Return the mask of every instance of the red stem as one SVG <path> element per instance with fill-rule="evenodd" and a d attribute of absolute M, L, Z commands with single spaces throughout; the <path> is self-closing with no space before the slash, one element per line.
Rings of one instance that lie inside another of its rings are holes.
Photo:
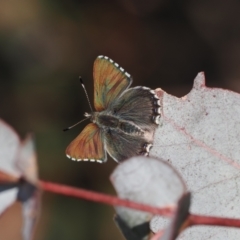
<path fill-rule="evenodd" d="M 40 186 L 43 190 L 69 196 L 80 198 L 87 200 L 93 201 L 110 205 L 118 206 L 122 206 L 151 213 L 156 215 L 160 215 L 168 217 L 172 216 L 173 213 L 175 208 L 173 207 L 166 207 L 162 208 L 154 207 L 147 205 L 123 199 L 121 199 L 117 197 L 86 190 L 67 186 L 53 183 L 50 182 L 40 181 Z"/>
<path fill-rule="evenodd" d="M 169 217 L 171 217 L 175 210 L 175 208 L 171 207 L 160 208 L 134 202 L 127 200 L 121 199 L 117 197 L 86 190 L 81 189 L 59 184 L 52 183 L 50 182 L 40 181 L 40 186 L 43 190 L 63 195 L 75 197 L 106 204 L 110 205 L 126 207 L 151 213 L 155 215 L 159 215 Z M 236 219 L 216 217 L 206 216 L 201 215 L 189 214 L 188 221 L 188 226 L 201 225 L 208 225 L 221 226 L 236 227 L 240 228 L 240 220 Z"/>
<path fill-rule="evenodd" d="M 240 220 L 238 219 L 228 218 L 216 217 L 206 216 L 200 215 L 190 214 L 188 219 L 189 221 L 189 226 L 200 225 L 207 225 L 222 226 L 235 227 L 240 228 Z"/>

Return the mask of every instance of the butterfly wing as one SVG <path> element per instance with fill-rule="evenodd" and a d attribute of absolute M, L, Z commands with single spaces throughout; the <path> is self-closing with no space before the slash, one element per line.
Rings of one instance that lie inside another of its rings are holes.
<path fill-rule="evenodd" d="M 109 110 L 110 110 L 112 114 L 125 121 L 132 122 L 143 130 L 153 132 L 159 123 L 160 115 L 160 101 L 154 91 L 148 88 L 144 87 L 135 87 L 126 90 L 117 100 L 113 102 Z"/>
<path fill-rule="evenodd" d="M 120 162 L 121 162 L 133 156 L 140 155 L 145 155 L 147 156 L 149 151 L 152 144 L 149 142 L 143 137 L 138 136 L 134 135 L 129 135 L 117 130 L 112 129 L 105 133 L 106 147 L 108 153 L 115 161 Z"/>
<path fill-rule="evenodd" d="M 82 161 L 80 160 L 87 161 L 91 161 L 104 162 L 107 160 L 104 145 L 102 133 L 101 131 L 96 124 L 92 123 L 89 123 L 84 129 L 69 145 L 66 150 L 66 153 L 67 157 L 73 160 Z"/>
<path fill-rule="evenodd" d="M 120 96 L 122 92 L 130 86 L 132 82 L 131 76 L 127 72 L 111 59 L 105 56 L 100 56 L 95 60 L 93 69 L 94 87 L 94 103 L 95 109 L 99 112 L 108 108 L 113 101 L 115 99 Z"/>

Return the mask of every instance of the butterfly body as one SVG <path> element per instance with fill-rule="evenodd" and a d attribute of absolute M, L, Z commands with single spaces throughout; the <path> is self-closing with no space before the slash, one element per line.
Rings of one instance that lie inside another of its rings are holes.
<path fill-rule="evenodd" d="M 112 60 L 103 56 L 99 56 L 94 63 L 94 104 L 96 111 L 89 114 L 84 114 L 89 118 L 92 123 L 88 124 L 75 140 L 69 145 L 66 151 L 67 156 L 73 160 L 93 161 L 102 162 L 106 161 L 106 151 L 115 160 L 120 162 L 134 155 L 147 155 L 152 145 L 154 131 L 159 123 L 160 115 L 160 101 L 153 90 L 145 87 L 137 87 L 129 88 L 132 81 L 131 76 Z"/>
<path fill-rule="evenodd" d="M 127 135 L 143 135 L 144 133 L 144 131 L 133 123 L 133 122 L 126 121 L 116 116 L 114 116 L 114 113 L 111 113 L 103 111 L 104 112 L 94 112 L 91 117 L 90 120 L 95 124 L 106 134 L 112 131 L 118 131 L 123 133 Z"/>

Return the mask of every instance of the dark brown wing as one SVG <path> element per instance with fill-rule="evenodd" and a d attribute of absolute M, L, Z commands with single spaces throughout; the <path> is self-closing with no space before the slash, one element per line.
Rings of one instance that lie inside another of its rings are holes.
<path fill-rule="evenodd" d="M 131 157 L 138 155 L 143 155 L 147 156 L 150 149 L 152 145 L 152 142 L 146 139 L 142 136 L 136 135 L 132 135 L 126 134 L 121 131 L 112 129 L 105 133 L 105 137 L 106 147 L 108 153 L 115 161 L 120 162 L 121 162 Z"/>
<path fill-rule="evenodd" d="M 109 109 L 113 115 L 125 121 L 133 122 L 135 124 L 143 130 L 154 131 L 159 123 L 160 113 L 160 101 L 154 91 L 146 87 L 135 87 L 126 90 L 118 99 L 118 100 L 113 102 L 113 103 Z"/>

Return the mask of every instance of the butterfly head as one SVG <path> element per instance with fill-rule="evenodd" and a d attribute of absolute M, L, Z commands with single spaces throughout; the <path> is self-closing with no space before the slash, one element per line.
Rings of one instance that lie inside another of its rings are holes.
<path fill-rule="evenodd" d="M 91 118 L 92 114 L 85 112 L 84 115 L 86 118 Z"/>
<path fill-rule="evenodd" d="M 90 120 L 91 122 L 96 123 L 97 123 L 97 121 L 99 113 L 97 112 L 93 112 L 89 113 L 85 112 L 84 115 L 84 116 Z"/>

